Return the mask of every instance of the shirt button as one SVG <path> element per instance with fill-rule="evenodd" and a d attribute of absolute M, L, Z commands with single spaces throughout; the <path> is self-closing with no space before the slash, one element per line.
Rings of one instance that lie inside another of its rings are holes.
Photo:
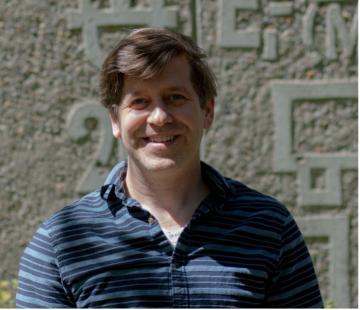
<path fill-rule="evenodd" d="M 179 268 L 183 265 L 182 264 L 180 261 L 174 261 L 173 264 L 174 268 L 178 269 Z"/>
<path fill-rule="evenodd" d="M 154 217 L 150 216 L 148 219 L 148 223 L 151 225 L 157 224 L 156 223 L 156 219 Z"/>

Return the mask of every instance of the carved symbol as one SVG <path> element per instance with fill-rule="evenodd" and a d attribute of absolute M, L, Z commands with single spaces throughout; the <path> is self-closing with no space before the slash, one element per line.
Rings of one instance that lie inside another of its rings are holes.
<path fill-rule="evenodd" d="M 112 137 L 112 132 L 108 116 L 106 110 L 101 107 L 95 100 L 84 100 L 84 101 L 74 106 L 68 116 L 67 124 L 70 136 L 76 140 L 86 137 L 92 131 L 85 127 L 88 120 L 97 120 L 96 129 L 100 131 L 99 146 L 94 158 L 85 172 L 76 189 L 80 193 L 92 191 L 100 186 L 104 181 L 108 172 L 105 167 L 110 159 L 115 140 Z M 124 156 L 123 150 L 120 146 L 119 154 L 120 153 Z"/>
<path fill-rule="evenodd" d="M 260 29 L 251 29 L 239 31 L 234 29 L 235 23 L 235 15 L 236 9 L 247 10 L 259 10 L 259 5 L 257 0 L 222 0 L 220 3 L 220 28 L 219 45 L 223 47 L 230 48 L 234 47 L 247 48 L 256 48 L 260 47 L 260 42 L 261 36 Z"/>
<path fill-rule="evenodd" d="M 336 216 L 332 215 L 325 217 L 321 216 L 302 218 L 297 218 L 296 220 L 301 230 L 305 237 L 326 237 L 329 239 L 330 247 L 330 264 L 329 268 L 330 288 L 330 297 L 335 303 L 336 308 L 350 308 L 349 281 L 349 266 L 348 262 L 349 248 L 349 242 L 348 238 L 349 232 L 349 220 L 347 215 L 340 215 Z"/>
<path fill-rule="evenodd" d="M 340 7 L 338 4 L 332 3 L 327 7 L 326 18 L 326 38 L 325 43 L 326 53 L 326 57 L 331 60 L 337 59 L 336 46 L 336 38 L 340 43 L 344 56 L 348 58 L 352 56 L 356 46 L 357 36 L 357 8 L 354 16 L 350 31 L 347 30 L 345 23 L 342 17 Z M 302 37 L 304 44 L 310 47 L 314 44 L 314 35 L 313 33 L 316 13 L 317 13 L 319 9 L 317 3 L 310 3 L 303 18 L 303 24 Z"/>
<path fill-rule="evenodd" d="M 291 81 L 275 81 L 271 83 L 272 100 L 274 104 L 275 140 L 273 167 L 275 172 L 298 172 L 299 180 L 299 203 L 303 206 L 322 206 L 337 207 L 341 205 L 342 199 L 340 176 L 343 169 L 356 169 L 357 165 L 356 154 L 348 153 L 330 153 L 326 154 L 310 153 L 301 154 L 303 157 L 301 161 L 297 160 L 298 154 L 292 153 L 292 105 L 301 100 L 310 99 L 315 100 L 339 98 L 357 98 L 357 82 L 353 80 L 338 81 L 301 81 L 297 80 Z M 325 180 L 326 188 L 320 191 L 315 191 L 311 185 L 311 171 L 318 168 L 327 172 L 324 174 Z"/>
<path fill-rule="evenodd" d="M 271 16 L 287 16 L 292 14 L 293 12 L 293 2 L 289 1 L 283 1 L 279 2 L 271 2 L 269 6 L 269 12 Z"/>
<path fill-rule="evenodd" d="M 177 25 L 177 10 L 171 7 L 164 9 L 164 0 L 151 0 L 152 7 L 149 9 L 136 10 L 130 8 L 130 0 L 111 0 L 111 8 L 106 10 L 98 10 L 92 5 L 91 0 L 82 0 L 80 3 L 80 9 L 78 12 L 68 11 L 67 16 L 70 29 L 82 29 L 83 39 L 85 46 L 85 51 L 88 58 L 95 66 L 100 67 L 102 62 L 102 54 L 98 40 L 98 26 L 115 26 L 119 25 L 136 26 L 146 25 L 154 27 L 170 27 L 175 28 Z"/>
<path fill-rule="evenodd" d="M 340 8 L 338 4 L 332 4 L 328 7 L 326 21 L 327 26 L 326 43 L 326 56 L 330 59 L 337 59 L 336 50 L 336 41 L 335 32 L 337 35 L 337 37 L 341 44 L 343 52 L 347 58 L 351 56 L 355 48 L 357 36 L 357 9 L 353 19 L 353 21 L 350 32 L 346 28 L 345 24 L 342 18 Z"/>
<path fill-rule="evenodd" d="M 262 58 L 266 60 L 272 61 L 278 59 L 278 33 L 276 29 L 266 29 L 263 34 L 263 45 L 264 43 Z M 292 15 L 293 11 L 293 2 L 287 1 L 282 1 L 280 2 L 271 2 L 269 5 L 269 14 L 275 17 Z"/>
<path fill-rule="evenodd" d="M 263 59 L 268 60 L 276 60 L 278 55 L 278 35 L 276 30 L 274 29 L 266 29 L 263 35 L 264 44 L 263 55 L 262 54 Z"/>
<path fill-rule="evenodd" d="M 258 1 L 242 0 L 220 0 L 220 17 L 218 42 L 220 46 L 227 48 L 261 48 L 261 36 L 263 36 L 264 49 L 261 57 L 266 60 L 275 60 L 278 56 L 277 47 L 278 49 L 278 37 L 276 29 L 267 29 L 263 32 L 258 28 L 249 27 L 248 29 L 239 31 L 235 29 L 235 12 L 238 10 L 250 10 L 254 11 L 259 10 L 259 6 Z M 348 31 L 342 16 L 339 4 L 334 3 L 330 3 L 327 8 L 326 19 L 326 36 L 325 45 L 327 58 L 333 60 L 337 58 L 336 47 L 336 42 L 340 43 L 344 56 L 348 58 L 351 57 L 356 47 L 357 37 L 357 9 L 354 15 L 350 31 Z M 318 11 L 318 3 L 327 3 L 332 2 L 325 0 L 317 0 L 317 3 L 311 1 L 303 17 L 302 38 L 305 45 L 309 47 L 314 46 L 314 28 L 315 18 Z M 279 2 L 269 2 L 269 15 L 277 17 L 280 16 L 287 16 L 293 14 L 293 2 L 289 1 L 283 1 Z"/>
<path fill-rule="evenodd" d="M 256 11 L 260 9 L 258 1 L 252 0 L 222 0 L 220 3 L 220 24 L 219 35 L 218 42 L 220 46 L 227 48 L 261 48 L 261 35 L 263 38 L 263 49 L 262 58 L 266 60 L 276 60 L 278 56 L 278 34 L 276 29 L 266 29 L 263 33 L 259 27 L 249 28 L 245 30 L 235 30 L 235 13 L 240 10 L 247 11 Z M 283 1 L 281 2 L 271 2 L 269 6 L 269 14 L 272 16 L 285 16 L 293 14 L 293 3 L 289 1 Z"/>
<path fill-rule="evenodd" d="M 309 47 L 313 45 L 314 43 L 313 29 L 314 25 L 315 17 L 318 7 L 316 3 L 310 3 L 303 17 L 302 40 L 303 39 L 304 44 Z"/>

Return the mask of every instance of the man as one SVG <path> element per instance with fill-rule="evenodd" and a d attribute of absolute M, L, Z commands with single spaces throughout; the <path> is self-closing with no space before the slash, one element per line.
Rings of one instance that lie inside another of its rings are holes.
<path fill-rule="evenodd" d="M 200 144 L 203 130 L 210 127 L 214 117 L 215 81 L 202 52 L 188 37 L 168 30 L 147 28 L 134 31 L 114 48 L 104 62 L 101 74 L 101 96 L 103 105 L 108 108 L 114 136 L 121 140 L 128 154 L 128 159 L 115 166 L 102 187 L 56 213 L 42 224 L 27 248 L 21 260 L 17 298 L 17 307 L 206 307 L 322 307 L 322 302 L 312 262 L 301 234 L 289 212 L 276 200 L 257 192 L 234 180 L 228 179 L 200 160 Z"/>

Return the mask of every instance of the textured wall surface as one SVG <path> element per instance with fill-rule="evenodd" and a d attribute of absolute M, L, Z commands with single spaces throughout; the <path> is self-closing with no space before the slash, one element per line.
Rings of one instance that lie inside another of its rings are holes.
<path fill-rule="evenodd" d="M 112 137 L 106 113 L 99 104 L 98 88 L 99 68 L 105 52 L 130 29 L 141 26 L 157 26 L 174 28 L 193 37 L 208 53 L 211 66 L 218 78 L 219 92 L 216 105 L 216 122 L 206 134 L 202 147 L 203 159 L 224 173 L 282 201 L 294 215 L 308 243 L 319 279 L 324 299 L 337 307 L 357 307 L 357 246 L 357 181 L 357 2 L 348 0 L 271 0 L 116 0 L 112 1 L 70 0 L 54 1 L 46 0 L 2 0 L 0 7 L 0 280 L 11 280 L 17 277 L 18 262 L 24 248 L 42 220 L 78 197 L 84 192 L 95 189 L 113 164 L 126 156 L 121 146 Z"/>

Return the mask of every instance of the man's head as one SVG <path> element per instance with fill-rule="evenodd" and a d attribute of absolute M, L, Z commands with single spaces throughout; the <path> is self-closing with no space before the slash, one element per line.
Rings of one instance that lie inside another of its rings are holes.
<path fill-rule="evenodd" d="M 135 167 L 139 171 L 162 171 L 173 172 L 175 167 L 181 171 L 200 165 L 200 145 L 204 129 L 210 128 L 214 115 L 214 98 L 216 94 L 215 83 L 211 70 L 203 60 L 205 56 L 197 46 L 186 36 L 164 29 L 140 29 L 134 31 L 114 48 L 104 62 L 101 75 L 101 89 L 102 103 L 108 108 L 114 137 L 121 140 L 128 154 L 128 168 Z"/>
<path fill-rule="evenodd" d="M 100 89 L 102 104 L 111 112 L 113 107 L 119 105 L 121 100 L 125 76 L 146 79 L 150 78 L 161 72 L 171 59 L 177 56 L 184 55 L 188 61 L 191 68 L 191 82 L 199 98 L 201 106 L 204 106 L 207 101 L 213 99 L 216 95 L 216 87 L 214 75 L 205 61 L 205 55 L 201 49 L 188 37 L 170 30 L 153 28 L 142 28 L 131 32 L 127 37 L 119 42 L 106 58 L 102 67 Z"/>

